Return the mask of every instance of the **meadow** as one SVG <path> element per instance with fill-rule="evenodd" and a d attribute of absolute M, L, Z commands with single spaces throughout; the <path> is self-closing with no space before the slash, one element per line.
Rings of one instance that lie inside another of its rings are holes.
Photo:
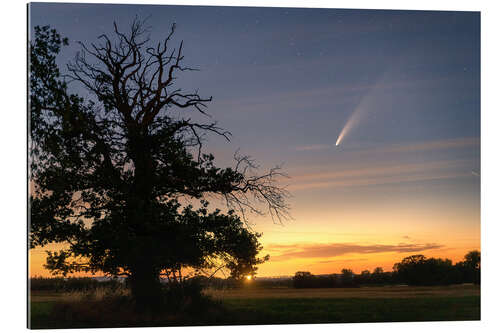
<path fill-rule="evenodd" d="M 211 289 L 204 290 L 204 294 L 209 296 L 210 302 L 206 309 L 191 309 L 181 314 L 138 315 L 124 302 L 118 300 L 127 296 L 127 292 L 123 290 L 95 289 L 93 293 L 83 292 L 59 292 L 39 291 L 31 293 L 29 302 L 32 328 L 54 328 L 156 326 L 211 325 L 310 323 L 339 323 L 460 320 L 480 320 L 480 287 L 475 285 L 460 285 L 425 287 L 391 286 L 348 288 L 327 288 L 305 289 L 283 288 L 261 288 L 249 286 L 242 288 L 221 290 Z M 110 302 L 110 294 L 114 294 L 114 301 Z"/>

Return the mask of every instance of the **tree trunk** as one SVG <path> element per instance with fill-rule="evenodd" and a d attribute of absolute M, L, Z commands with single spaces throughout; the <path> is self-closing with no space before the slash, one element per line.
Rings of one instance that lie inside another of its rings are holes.
<path fill-rule="evenodd" d="M 152 269 L 143 266 L 134 270 L 133 274 L 129 277 L 130 289 L 138 311 L 143 312 L 156 312 L 163 308 L 163 301 L 162 286 L 158 274 Z"/>
<path fill-rule="evenodd" d="M 153 193 L 153 177 L 154 173 L 147 132 L 134 126 L 129 127 L 129 146 L 130 152 L 134 165 L 134 179 L 131 186 L 128 209 L 132 227 L 141 240 L 136 246 L 133 266 L 131 270 L 130 284 L 131 292 L 136 304 L 138 311 L 156 312 L 163 308 L 164 303 L 161 283 L 159 277 L 159 273 L 153 261 L 154 253 L 157 249 L 152 248 L 152 242 L 154 230 L 153 226 L 155 222 L 152 215 Z"/>

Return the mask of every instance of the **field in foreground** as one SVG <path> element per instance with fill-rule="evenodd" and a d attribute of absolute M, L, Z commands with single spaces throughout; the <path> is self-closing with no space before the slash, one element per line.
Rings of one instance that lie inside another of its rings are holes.
<path fill-rule="evenodd" d="M 404 298 L 427 297 L 449 297 L 480 296 L 480 287 L 472 284 L 459 285 L 424 287 L 394 286 L 369 287 L 349 288 L 309 288 L 305 289 L 285 288 L 254 288 L 250 287 L 246 288 L 219 290 L 210 289 L 205 291 L 205 293 L 217 299 L 225 300 L 234 299 L 279 298 L 380 298 Z"/>
<path fill-rule="evenodd" d="M 203 315 L 194 313 L 182 316 L 178 315 L 156 318 L 139 318 L 133 322 L 125 322 L 118 317 L 105 321 L 91 321 L 82 319 L 78 313 L 66 313 L 62 316 L 52 313 L 62 308 L 57 305 L 65 301 L 63 295 L 40 293 L 31 295 L 31 320 L 32 328 L 147 326 L 209 325 L 301 323 L 338 323 L 404 321 L 474 320 L 480 320 L 480 290 L 478 286 L 463 285 L 446 287 L 373 287 L 345 289 L 334 289 L 247 288 L 221 291 L 209 289 L 206 293 L 216 301 L 216 305 Z"/>

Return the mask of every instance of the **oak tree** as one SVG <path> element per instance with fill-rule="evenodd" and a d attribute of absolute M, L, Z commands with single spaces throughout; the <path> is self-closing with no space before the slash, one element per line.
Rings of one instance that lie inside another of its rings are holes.
<path fill-rule="evenodd" d="M 54 273 L 99 272 L 112 276 L 127 276 L 132 293 L 138 305 L 154 304 L 161 290 L 160 276 L 166 277 L 173 283 L 182 279 L 183 269 L 189 268 L 191 272 L 215 271 L 225 266 L 235 278 L 255 273 L 257 265 L 268 258 L 257 256 L 262 247 L 258 240 L 260 235 L 247 226 L 247 213 L 269 214 L 279 220 L 287 215 L 287 192 L 277 184 L 277 177 L 283 175 L 279 167 L 257 175 L 255 163 L 249 157 L 235 154 L 235 165 L 227 168 L 216 167 L 214 155 L 203 152 L 204 135 L 211 133 L 229 139 L 231 134 L 220 127 L 208 117 L 202 122 L 192 120 L 192 111 L 205 116 L 210 97 L 203 97 L 196 91 L 187 91 L 176 85 L 176 76 L 194 69 L 183 65 L 183 42 L 173 49 L 170 44 L 175 30 L 174 24 L 164 40 L 152 44 L 143 22 L 135 19 L 127 32 L 120 31 L 115 23 L 112 36 L 100 35 L 96 43 L 81 44 L 81 49 L 63 75 L 57 66 L 56 57 L 67 41 L 49 27 L 36 27 L 30 44 L 29 95 L 30 119 L 30 182 L 34 189 L 30 194 L 30 247 L 42 246 L 52 242 L 68 245 L 61 251 L 48 252 L 46 267 Z M 81 84 L 93 97 L 85 99 L 70 91 L 69 82 Z M 218 197 L 224 199 L 227 209 L 213 209 L 208 201 Z"/>

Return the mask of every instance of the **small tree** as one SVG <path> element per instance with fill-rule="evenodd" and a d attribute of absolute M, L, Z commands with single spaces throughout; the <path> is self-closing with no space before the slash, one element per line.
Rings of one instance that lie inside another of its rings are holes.
<path fill-rule="evenodd" d="M 360 274 L 358 280 L 359 278 L 360 283 L 365 284 L 365 283 L 369 283 L 371 279 L 371 274 L 369 270 L 363 270 Z"/>
<path fill-rule="evenodd" d="M 344 268 L 341 272 L 341 282 L 343 286 L 353 286 L 354 284 L 354 274 L 352 270 Z"/>
<path fill-rule="evenodd" d="M 470 266 L 472 269 L 479 270 L 480 268 L 481 257 L 481 253 L 479 251 L 475 250 L 467 253 L 464 258 L 465 260 L 466 265 Z"/>
<path fill-rule="evenodd" d="M 30 44 L 30 181 L 36 188 L 30 196 L 30 247 L 42 246 L 50 242 L 67 243 L 67 249 L 48 253 L 46 267 L 55 273 L 65 274 L 79 271 L 102 272 L 107 275 L 128 277 L 134 298 L 141 307 L 157 304 L 160 300 L 160 276 L 166 276 L 171 282 L 182 281 L 182 269 L 188 267 L 195 272 L 228 268 L 234 277 L 255 273 L 256 266 L 268 259 L 258 257 L 261 246 L 258 240 L 260 235 L 246 227 L 246 212 L 265 213 L 259 205 L 264 204 L 271 215 L 279 220 L 287 214 L 286 191 L 276 185 L 276 177 L 283 175 L 277 167 L 262 175 L 255 174 L 256 165 L 249 157 L 236 154 L 234 168 L 216 168 L 213 155 L 202 153 L 203 136 L 209 132 L 230 139 L 230 133 L 222 129 L 214 122 L 195 122 L 185 113 L 192 109 L 206 116 L 205 106 L 213 99 L 201 97 L 197 92 L 187 92 L 176 86 L 176 75 L 193 69 L 183 65 L 182 42 L 176 50 L 170 47 L 175 25 L 163 41 L 152 45 L 142 22 L 134 20 L 128 33 L 123 33 L 114 24 L 114 39 L 103 34 L 99 38 L 100 43 L 87 45 L 80 43 L 82 50 L 68 67 L 69 76 L 62 76 L 55 61 L 61 47 L 68 42 L 50 27 L 36 27 L 34 37 Z M 82 85 L 96 98 L 88 101 L 68 92 L 66 77 Z M 224 198 L 228 208 L 226 212 L 209 208 L 209 197 Z M 186 202 L 198 203 L 196 208 Z"/>
<path fill-rule="evenodd" d="M 465 260 L 461 262 L 456 265 L 458 269 L 461 273 L 464 280 L 464 282 L 471 282 L 475 284 L 480 284 L 480 270 L 481 266 L 480 262 L 481 258 L 481 253 L 476 250 L 467 253 L 464 258 Z"/>
<path fill-rule="evenodd" d="M 293 284 L 294 288 L 310 288 L 314 287 L 315 277 L 314 275 L 307 271 L 300 271 L 296 272 L 293 278 Z"/>
<path fill-rule="evenodd" d="M 384 272 L 382 267 L 376 267 L 373 271 L 371 277 L 373 283 L 378 284 L 383 283 L 384 276 Z"/>

